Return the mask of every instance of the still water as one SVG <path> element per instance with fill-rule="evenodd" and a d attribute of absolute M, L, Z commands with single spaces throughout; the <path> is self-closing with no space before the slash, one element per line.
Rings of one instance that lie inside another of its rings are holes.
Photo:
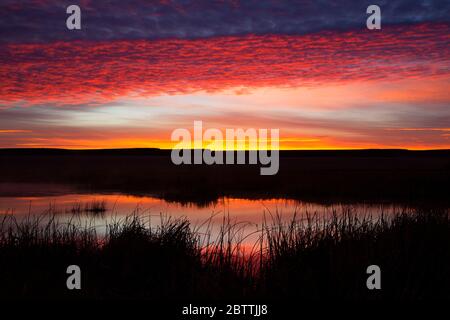
<path fill-rule="evenodd" d="M 160 198 L 149 196 L 141 196 L 112 193 L 86 193 L 74 192 L 70 187 L 64 186 L 22 185 L 0 185 L 0 216 L 12 215 L 19 220 L 34 216 L 56 216 L 59 222 L 76 221 L 84 226 L 94 227 L 99 233 L 104 233 L 107 225 L 113 222 L 120 222 L 128 216 L 135 214 L 141 216 L 145 223 L 153 227 L 158 226 L 164 218 L 185 218 L 189 220 L 192 227 L 202 231 L 207 226 L 214 236 L 219 230 L 224 218 L 229 219 L 231 223 L 241 224 L 243 233 L 251 233 L 259 229 L 264 221 L 270 223 L 275 215 L 284 221 L 289 221 L 295 214 L 298 219 L 304 219 L 309 215 L 323 220 L 329 219 L 334 213 L 339 214 L 348 209 L 361 216 L 370 216 L 375 219 L 382 213 L 388 216 L 402 209 L 394 204 L 327 204 L 323 204 L 286 199 L 266 199 L 262 200 L 229 198 L 222 198 L 208 205 L 184 204 L 176 202 L 170 202 Z M 254 241 L 254 237 L 250 237 L 247 242 Z"/>

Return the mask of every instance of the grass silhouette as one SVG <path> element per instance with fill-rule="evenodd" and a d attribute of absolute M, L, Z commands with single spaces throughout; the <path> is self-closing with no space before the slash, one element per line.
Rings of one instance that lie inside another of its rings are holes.
<path fill-rule="evenodd" d="M 56 215 L 32 217 L 20 220 L 10 215 L 2 218 L 0 230 L 0 298 L 71 299 L 75 298 L 128 299 L 136 298 L 160 301 L 219 301 L 263 299 L 267 301 L 280 301 L 293 298 L 310 300 L 331 299 L 384 300 L 411 299 L 449 299 L 450 223 L 448 210 L 426 209 L 402 209 L 393 216 L 362 216 L 349 207 L 334 212 L 327 220 L 314 214 L 296 214 L 287 222 L 277 213 L 267 216 L 256 233 L 257 239 L 252 249 L 243 245 L 248 235 L 244 226 L 225 216 L 219 232 L 213 237 L 210 220 L 205 222 L 207 232 L 201 232 L 186 219 L 161 218 L 161 222 L 154 226 L 149 225 L 144 217 L 134 214 L 109 224 L 105 234 L 98 234 L 96 226 L 78 223 L 77 217 L 67 223 L 59 222 Z M 73 264 L 79 265 L 82 271 L 82 290 L 66 290 L 66 267 Z M 382 290 L 367 290 L 366 285 L 366 267 L 373 264 L 379 265 L 382 271 Z"/>

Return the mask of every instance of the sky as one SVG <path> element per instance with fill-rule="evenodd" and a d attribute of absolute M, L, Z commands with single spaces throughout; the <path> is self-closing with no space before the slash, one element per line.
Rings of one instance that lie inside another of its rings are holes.
<path fill-rule="evenodd" d="M 208 0 L 190 1 L 161 0 L 157 1 L 62 1 L 51 0 L 17 1 L 2 0 L 0 4 L 0 148 L 126 148 L 147 147 L 170 148 L 177 143 L 170 140 L 172 131 L 178 128 L 193 130 L 193 121 L 203 121 L 204 128 L 234 128 L 279 129 L 281 149 L 346 149 L 379 148 L 434 149 L 450 148 L 450 1 L 435 0 L 343 1 Z M 81 30 L 68 30 L 66 7 L 75 3 L 81 7 Z M 368 30 L 366 8 L 373 3 L 381 7 L 381 30 Z"/>

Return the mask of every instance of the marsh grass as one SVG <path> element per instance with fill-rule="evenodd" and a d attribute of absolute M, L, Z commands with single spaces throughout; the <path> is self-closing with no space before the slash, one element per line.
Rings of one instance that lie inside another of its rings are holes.
<path fill-rule="evenodd" d="M 102 216 L 106 213 L 108 209 L 107 206 L 107 202 L 104 200 L 95 200 L 95 199 L 91 201 L 86 203 L 81 202 L 77 202 L 72 205 L 72 209 L 66 210 L 66 213 L 70 213 L 76 215 L 82 215 L 82 214 L 98 216 Z"/>
<path fill-rule="evenodd" d="M 60 222 L 57 215 L 29 216 L 20 220 L 13 215 L 4 216 L 0 224 L 0 297 L 11 298 L 25 297 L 30 298 L 143 298 L 157 300 L 205 300 L 209 301 L 263 299 L 267 300 L 304 299 L 312 300 L 327 299 L 406 299 L 449 298 L 450 242 L 449 210 L 423 209 L 404 209 L 389 218 L 381 212 L 376 217 L 355 212 L 351 207 L 343 207 L 326 217 L 307 212 L 295 213 L 287 220 L 280 213 L 268 213 L 255 231 L 247 224 L 238 222 L 224 214 L 219 232 L 212 232 L 213 217 L 200 225 L 194 226 L 186 219 L 161 216 L 157 224 L 153 224 L 150 218 L 135 212 L 129 216 L 109 223 L 104 234 L 99 234 L 94 223 L 82 223 L 77 215 L 68 221 Z M 74 263 L 82 268 L 82 291 L 70 291 L 66 289 L 66 267 Z M 382 291 L 369 291 L 366 287 L 366 267 L 372 264 L 380 265 L 382 272 Z M 253 245 L 246 244 L 250 236 L 256 238 Z"/>

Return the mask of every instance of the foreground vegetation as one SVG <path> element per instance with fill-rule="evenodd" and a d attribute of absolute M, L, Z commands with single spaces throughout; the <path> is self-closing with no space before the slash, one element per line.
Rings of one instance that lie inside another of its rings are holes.
<path fill-rule="evenodd" d="M 256 234 L 258 239 L 252 249 L 244 245 L 245 235 L 242 225 L 234 223 L 225 217 L 220 232 L 214 238 L 207 221 L 206 230 L 191 226 L 187 219 L 163 219 L 158 226 L 149 226 L 143 218 L 135 215 L 108 225 L 105 234 L 98 234 L 94 226 L 58 222 L 57 216 L 20 219 L 5 215 L 0 226 L 0 298 L 112 298 L 193 301 L 275 301 L 295 298 L 312 300 L 327 299 L 450 299 L 450 222 L 448 210 L 404 210 L 393 217 L 360 217 L 350 207 L 323 219 L 311 214 L 296 215 L 289 221 L 283 220 L 280 215 L 268 216 Z M 82 290 L 66 290 L 66 267 L 74 264 L 80 266 L 82 271 Z M 368 290 L 366 286 L 366 267 L 373 264 L 379 265 L 382 272 L 382 290 Z"/>

